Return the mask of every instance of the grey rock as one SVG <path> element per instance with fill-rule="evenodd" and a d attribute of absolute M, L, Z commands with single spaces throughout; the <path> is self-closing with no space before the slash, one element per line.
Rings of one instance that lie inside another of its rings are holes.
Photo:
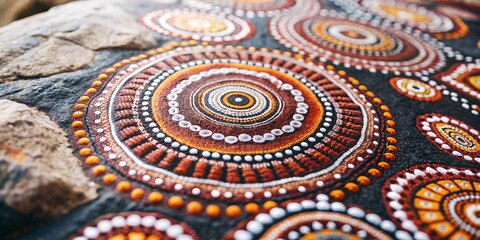
<path fill-rule="evenodd" d="M 64 132 L 51 120 L 43 113 L 26 105 L 7 100 L 0 100 L 0 199 L 4 204 L 21 213 L 30 215 L 37 219 L 42 218 L 55 217 L 64 214 L 72 209 L 97 197 L 96 187 L 83 172 L 78 159 L 74 157 Z"/>
<path fill-rule="evenodd" d="M 106 4 L 100 1 L 79 1 L 52 8 L 47 12 L 32 16 L 12 23 L 0 29 L 0 82 L 14 81 L 34 76 L 50 76 L 58 73 L 74 71 L 86 66 L 93 61 L 92 52 L 103 49 L 146 49 L 156 46 L 155 34 L 139 23 L 133 16 L 116 6 Z M 61 59 L 62 61 L 51 61 L 51 59 Z M 23 66 L 31 66 L 26 68 Z"/>

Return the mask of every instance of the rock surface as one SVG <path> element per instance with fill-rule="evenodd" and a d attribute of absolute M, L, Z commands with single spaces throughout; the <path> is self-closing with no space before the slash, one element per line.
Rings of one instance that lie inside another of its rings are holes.
<path fill-rule="evenodd" d="M 36 218 L 55 217 L 65 213 L 77 206 L 94 199 L 97 197 L 96 188 L 85 175 L 81 168 L 79 160 L 74 157 L 65 134 L 58 126 L 43 113 L 22 104 L 7 100 L 0 100 L 0 199 L 8 206 L 23 214 L 31 214 Z"/>
<path fill-rule="evenodd" d="M 150 48 L 156 45 L 155 34 L 144 27 L 131 15 L 120 8 L 112 5 L 107 5 L 99 1 L 81 1 L 53 8 L 47 12 L 30 17 L 13 23 L 0 29 L 0 78 L 0 82 L 13 81 L 33 77 L 43 77 L 65 72 L 77 70 L 88 65 L 94 60 L 95 52 L 102 49 L 143 49 Z"/>
<path fill-rule="evenodd" d="M 0 0 L 0 27 L 14 21 L 40 12 L 45 11 L 54 6 L 62 4 L 73 1 L 75 0 L 14 0 L 16 1 L 8 0 Z"/>

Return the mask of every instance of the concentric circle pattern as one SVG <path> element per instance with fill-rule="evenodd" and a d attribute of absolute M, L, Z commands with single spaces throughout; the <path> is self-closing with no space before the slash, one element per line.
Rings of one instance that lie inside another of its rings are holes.
<path fill-rule="evenodd" d="M 383 18 L 396 22 L 401 23 L 424 32 L 432 34 L 438 38 L 457 38 L 465 36 L 468 32 L 468 26 L 458 17 L 451 17 L 435 11 L 420 6 L 416 4 L 392 0 L 353 0 L 344 2 L 340 5 L 348 9 L 354 9 L 355 6 L 368 12 Z"/>
<path fill-rule="evenodd" d="M 191 7 L 207 10 L 220 11 L 229 14 L 234 14 L 238 16 L 245 16 L 250 18 L 257 17 L 270 17 L 286 13 L 294 8 L 298 10 L 309 10 L 320 7 L 318 1 L 312 0 L 261 0 L 257 1 L 247 0 L 183 0 L 183 3 Z"/>
<path fill-rule="evenodd" d="M 398 92 L 409 98 L 419 101 L 430 102 L 436 102 L 442 98 L 442 93 L 434 87 L 428 84 L 416 79 L 401 77 L 396 77 L 391 79 L 390 78 L 390 83 L 393 88 Z"/>
<path fill-rule="evenodd" d="M 407 169 L 391 177 L 384 186 L 383 192 L 386 197 L 384 202 L 388 206 L 387 210 L 392 218 L 403 227 L 411 231 L 420 231 L 426 233 L 433 239 L 478 239 L 480 236 L 480 224 L 479 220 L 480 206 L 480 172 L 476 169 L 459 168 L 439 165 L 419 165 Z"/>
<path fill-rule="evenodd" d="M 318 239 L 413 239 L 413 235 L 405 231 L 399 229 L 391 222 L 383 219 L 379 216 L 355 206 L 351 206 L 338 202 L 330 202 L 322 199 L 318 201 L 306 200 L 295 202 L 291 202 L 281 207 L 276 207 L 265 213 L 260 213 L 239 224 L 236 228 L 225 237 L 225 239 L 245 240 L 254 239 L 301 239 L 305 240 Z M 418 231 L 417 237 L 426 236 Z"/>
<path fill-rule="evenodd" d="M 170 9 L 155 11 L 147 14 L 142 18 L 142 22 L 151 29 L 163 35 L 174 37 L 179 37 L 184 39 L 210 42 L 215 43 L 229 43 L 238 42 L 249 38 L 255 34 L 255 26 L 250 22 L 239 17 L 234 16 L 221 13 L 210 13 L 197 10 L 185 9 Z"/>
<path fill-rule="evenodd" d="M 480 138 L 479 131 L 461 121 L 448 116 L 443 116 L 439 114 L 428 114 L 417 117 L 417 128 L 436 146 L 443 151 L 456 158 L 463 160 L 480 162 Z"/>
<path fill-rule="evenodd" d="M 358 69 L 368 69 L 373 72 L 378 71 L 385 73 L 392 72 L 398 74 L 402 73 L 434 72 L 442 67 L 445 63 L 443 53 L 436 48 L 435 40 L 431 39 L 423 40 L 418 34 L 407 29 L 397 31 L 394 27 L 373 25 L 357 19 L 350 20 L 335 12 L 321 11 L 316 14 L 310 14 L 280 17 L 276 17 L 270 20 L 269 27 L 272 36 L 281 44 L 303 55 L 307 53 L 310 57 L 333 61 L 336 64 L 342 64 L 348 67 L 354 67 Z"/>
<path fill-rule="evenodd" d="M 288 53 L 263 49 L 259 50 L 217 46 L 194 46 L 190 47 L 180 47 L 167 51 L 163 49 L 143 60 L 127 64 L 105 81 L 104 87 L 90 102 L 86 115 L 87 129 L 83 126 L 73 129 L 77 131 L 88 130 L 91 146 L 100 157 L 123 178 L 130 179 L 145 189 L 164 190 L 206 199 L 215 199 L 221 202 L 261 200 L 299 196 L 311 191 L 330 191 L 341 188 L 342 181 L 353 180 L 368 170 L 373 177 L 381 174 L 379 170 L 369 168 L 379 164 L 384 168 L 389 165 L 381 159 L 395 160 L 396 143 L 394 125 L 389 109 L 364 86 L 360 86 L 358 80 L 347 76 L 343 71 L 336 72 L 333 67 L 294 58 Z M 349 189 L 358 192 L 358 185 L 351 182 Z"/>
<path fill-rule="evenodd" d="M 159 239 L 194 240 L 198 240 L 200 239 L 194 231 L 190 227 L 183 223 L 179 223 L 172 219 L 157 213 L 135 212 L 123 212 L 125 213 L 111 214 L 100 217 L 93 222 L 79 229 L 77 233 L 73 234 L 69 239 L 74 240 L 81 240 L 94 239 L 98 240 L 103 239 Z"/>
<path fill-rule="evenodd" d="M 480 64 L 476 63 L 457 63 L 449 68 L 446 72 L 440 73 L 435 76 L 435 78 L 444 83 L 455 90 L 468 96 L 472 98 L 477 101 L 480 101 Z"/>

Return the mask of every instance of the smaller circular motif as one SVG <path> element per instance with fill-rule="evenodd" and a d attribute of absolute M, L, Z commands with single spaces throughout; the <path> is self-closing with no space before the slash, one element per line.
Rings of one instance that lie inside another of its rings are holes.
<path fill-rule="evenodd" d="M 435 74 L 435 78 L 441 81 L 447 85 L 453 88 L 457 91 L 466 95 L 480 102 L 480 63 L 457 63 L 449 68 L 446 72 L 440 73 L 436 75 Z"/>
<path fill-rule="evenodd" d="M 454 118 L 437 114 L 428 114 L 417 117 L 417 127 L 422 133 L 425 136 L 437 147 L 443 151 L 456 158 L 462 160 L 473 161 L 480 162 L 480 147 L 479 140 L 480 142 L 479 131 L 468 125 Z"/>
<path fill-rule="evenodd" d="M 433 239 L 478 239 L 480 236 L 480 172 L 476 169 L 458 168 L 440 165 L 420 165 L 411 167 L 396 174 L 387 181 L 383 188 L 383 193 L 388 214 L 393 218 L 396 223 L 401 224 L 404 229 L 425 233 Z"/>
<path fill-rule="evenodd" d="M 403 73 L 407 75 L 416 74 L 425 74 L 433 73 L 445 65 L 445 56 L 440 50 L 440 45 L 435 39 L 424 36 L 410 28 L 393 27 L 392 23 L 386 22 L 381 24 L 377 21 L 369 22 L 354 15 L 350 16 L 338 12 L 321 10 L 313 14 L 309 14 L 290 16 L 278 16 L 269 20 L 269 30 L 274 39 L 284 46 L 302 55 L 307 55 L 311 58 L 318 59 L 322 61 L 331 61 L 337 65 L 342 64 L 348 68 L 353 67 L 359 70 L 366 69 L 372 72 L 380 71 L 385 74 L 392 73 L 399 75 Z"/>
<path fill-rule="evenodd" d="M 436 102 L 442 98 L 442 94 L 436 89 L 428 84 L 418 80 L 410 78 L 398 77 L 390 79 L 390 83 L 393 88 L 398 92 L 409 98 L 419 101 L 430 102 Z"/>
<path fill-rule="evenodd" d="M 166 239 L 189 240 L 198 240 L 200 239 L 193 229 L 188 226 L 184 223 L 180 223 L 170 218 L 157 213 L 133 212 L 126 212 L 122 213 L 105 215 L 78 230 L 79 231 L 68 238 L 72 240 L 103 239 Z"/>
<path fill-rule="evenodd" d="M 151 12 L 145 15 L 142 19 L 143 24 L 155 31 L 163 35 L 191 40 L 203 41 L 215 43 L 232 43 L 241 41 L 252 37 L 255 33 L 255 27 L 251 22 L 235 16 L 221 13 L 210 13 L 197 10 L 185 9 L 169 9 Z"/>
<path fill-rule="evenodd" d="M 400 23 L 405 25 L 433 35 L 437 38 L 446 38 L 451 39 L 463 37 L 467 34 L 469 30 L 467 25 L 458 17 L 451 17 L 436 11 L 425 8 L 416 4 L 392 0 L 355 0 L 345 1 L 335 0 L 336 3 L 348 12 L 350 12 L 361 9 L 378 16 L 394 22 Z"/>
<path fill-rule="evenodd" d="M 246 240 L 253 239 L 301 239 L 305 240 L 314 239 L 403 239 L 401 240 L 413 239 L 411 233 L 401 230 L 391 222 L 383 219 L 376 214 L 362 209 L 360 207 L 347 205 L 339 202 L 329 202 L 325 195 L 317 195 L 317 201 L 307 200 L 290 202 L 253 216 L 241 223 L 232 231 L 225 236 L 224 239 Z M 417 233 L 417 236 L 422 237 L 422 233 Z"/>

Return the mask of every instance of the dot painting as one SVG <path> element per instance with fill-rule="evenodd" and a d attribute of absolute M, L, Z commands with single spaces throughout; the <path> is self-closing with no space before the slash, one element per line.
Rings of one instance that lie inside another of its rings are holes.
<path fill-rule="evenodd" d="M 407 97 L 418 101 L 431 102 L 436 102 L 442 98 L 442 93 L 434 87 L 428 84 L 416 79 L 400 77 L 397 77 L 390 79 L 390 85 L 398 92 Z"/>
<path fill-rule="evenodd" d="M 239 16 L 245 16 L 249 18 L 258 17 L 270 17 L 285 14 L 293 10 L 298 11 L 307 11 L 315 8 L 319 8 L 319 2 L 314 0 L 259 0 L 255 1 L 249 0 L 183 0 L 184 4 L 190 7 L 208 10 L 212 10 L 218 12 L 222 12 Z"/>
<path fill-rule="evenodd" d="M 380 71 L 384 73 L 409 73 L 435 72 L 445 65 L 445 58 L 441 50 L 437 49 L 435 40 L 431 39 L 424 40 L 418 33 L 408 29 L 398 30 L 387 26 L 380 26 L 356 19 L 348 19 L 344 15 L 331 11 L 321 11 L 316 13 L 292 16 L 281 16 L 272 18 L 269 22 L 269 30 L 273 37 L 281 44 L 303 55 L 307 55 L 313 58 L 332 61 L 336 64 L 342 64 L 347 67 L 354 67 L 358 69 L 366 69 L 373 72 Z"/>
<path fill-rule="evenodd" d="M 344 1 L 336 0 L 335 2 L 339 5 L 345 8 L 349 12 L 361 9 L 370 13 L 374 14 L 379 17 L 403 24 L 430 34 L 440 39 L 444 38 L 451 39 L 459 38 L 465 36 L 469 31 L 468 26 L 464 23 L 460 17 L 452 17 L 430 9 L 415 4 L 402 1 L 388 0 L 352 0 Z"/>
<path fill-rule="evenodd" d="M 444 83 L 458 92 L 466 95 L 472 98 L 478 102 L 480 101 L 480 63 L 457 63 L 452 66 L 444 72 L 439 73 L 435 75 L 436 79 Z"/>
<path fill-rule="evenodd" d="M 480 162 L 480 140 L 479 131 L 457 119 L 451 117 L 438 114 L 428 114 L 417 117 L 417 127 L 426 138 L 437 147 L 443 151 L 456 158 L 462 160 Z"/>
<path fill-rule="evenodd" d="M 390 221 L 382 219 L 380 216 L 356 206 L 352 206 L 339 202 L 329 202 L 325 196 L 319 195 L 319 201 L 307 200 L 295 202 L 290 202 L 280 207 L 271 208 L 268 212 L 258 214 L 241 223 L 223 239 L 247 240 L 254 239 L 406 239 L 413 239 L 412 233 L 403 230 Z M 417 233 L 417 236 L 426 237 L 421 233 Z"/>
<path fill-rule="evenodd" d="M 239 17 L 234 16 L 221 13 L 209 13 L 196 10 L 182 9 L 169 9 L 156 11 L 146 14 L 142 19 L 143 24 L 155 31 L 166 36 L 177 37 L 189 40 L 195 40 L 216 43 L 229 43 L 238 42 L 250 38 L 255 32 L 255 26 L 250 22 Z"/>
<path fill-rule="evenodd" d="M 299 196 L 312 191 L 330 192 L 335 198 L 342 199 L 345 191 L 356 192 L 360 186 L 369 184 L 371 177 L 375 178 L 395 160 L 396 144 L 394 122 L 387 106 L 357 80 L 332 67 L 298 58 L 290 58 L 291 53 L 263 49 L 216 46 L 180 46 L 169 50 L 161 49 L 134 62 L 128 61 L 119 70 L 105 75 L 100 92 L 91 99 L 83 117 L 73 124 L 74 132 L 92 140 L 86 145 L 78 145 L 80 154 L 87 161 L 99 158 L 114 171 L 110 172 L 101 167 L 101 171 L 95 172 L 96 166 L 92 170 L 107 185 L 115 185 L 119 192 L 129 192 L 132 198 L 152 202 L 148 195 L 164 191 L 221 203 L 236 202 L 249 203 L 252 199 L 264 201 Z M 93 160 L 92 166 L 101 163 Z"/>
<path fill-rule="evenodd" d="M 199 237 L 192 228 L 183 223 L 180 223 L 170 218 L 157 213 L 141 212 L 126 212 L 122 213 L 104 215 L 78 230 L 77 233 L 73 234 L 69 239 L 73 240 L 102 239 L 138 239 L 159 240 L 163 239 L 188 240 L 199 240 Z"/>
<path fill-rule="evenodd" d="M 433 239 L 477 239 L 480 235 L 480 225 L 478 221 L 478 215 L 480 207 L 480 173 L 477 169 L 461 168 L 439 165 L 421 165 L 411 167 L 400 172 L 391 177 L 385 184 L 383 188 L 384 200 L 387 207 L 387 211 L 396 223 L 400 224 L 406 229 L 418 233 L 426 234 Z"/>

